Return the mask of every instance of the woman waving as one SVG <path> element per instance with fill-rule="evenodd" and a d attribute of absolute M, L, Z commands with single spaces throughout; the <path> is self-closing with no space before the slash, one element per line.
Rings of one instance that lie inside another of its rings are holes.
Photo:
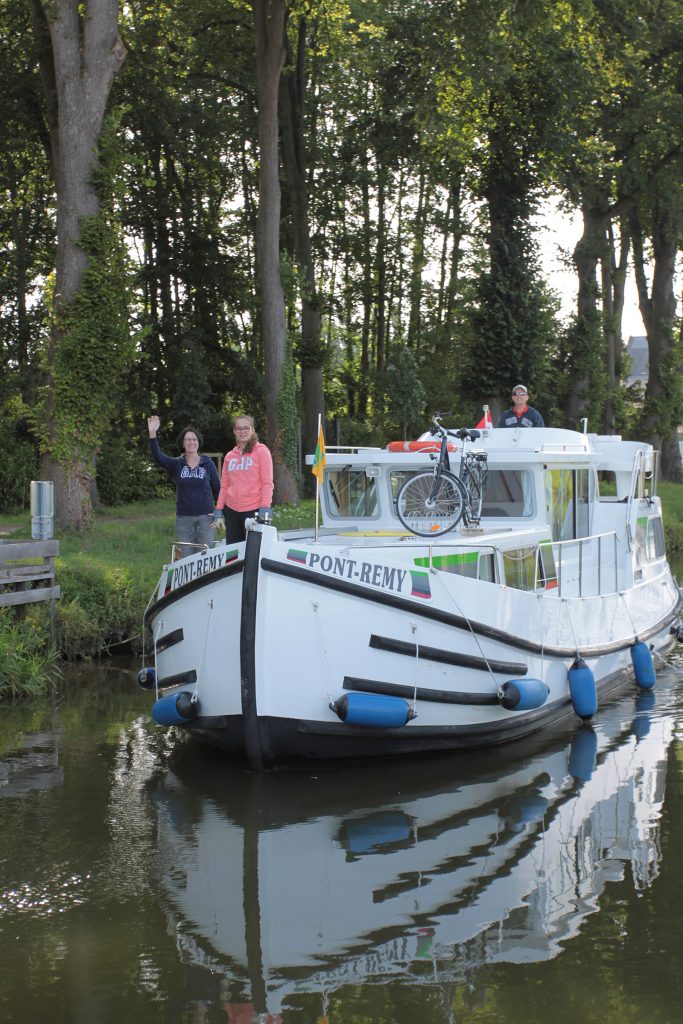
<path fill-rule="evenodd" d="M 215 464 L 211 458 L 200 454 L 199 450 L 203 439 L 201 433 L 190 425 L 183 429 L 177 439 L 178 447 L 185 453 L 178 457 L 169 457 L 161 451 L 157 438 L 160 422 L 158 415 L 152 415 L 147 419 L 151 453 L 154 461 L 165 469 L 176 485 L 176 530 L 178 541 L 196 547 L 213 546 L 214 536 L 212 531 L 214 502 L 220 492 L 220 482 Z"/>

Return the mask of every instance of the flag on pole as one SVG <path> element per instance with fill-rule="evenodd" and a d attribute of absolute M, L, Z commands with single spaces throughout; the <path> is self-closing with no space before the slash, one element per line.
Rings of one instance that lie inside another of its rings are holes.
<path fill-rule="evenodd" d="M 316 478 L 319 485 L 323 482 L 324 469 L 326 465 L 326 456 L 322 421 L 319 421 L 319 426 L 318 437 L 312 467 L 312 473 Z"/>
<path fill-rule="evenodd" d="M 492 429 L 493 426 L 488 405 L 484 405 L 483 408 L 484 415 L 480 421 L 476 425 L 476 429 Z"/>

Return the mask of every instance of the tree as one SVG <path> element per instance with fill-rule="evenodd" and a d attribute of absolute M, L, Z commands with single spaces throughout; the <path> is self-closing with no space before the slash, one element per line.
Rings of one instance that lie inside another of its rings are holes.
<path fill-rule="evenodd" d="M 280 269 L 280 219 L 281 201 L 279 177 L 278 118 L 278 95 L 285 54 L 284 35 L 286 0 L 253 0 L 256 53 L 256 67 L 259 120 L 258 132 L 260 164 L 259 171 L 259 206 L 256 229 L 257 275 L 261 302 L 260 315 L 264 349 L 266 413 L 269 443 L 273 449 L 275 494 L 276 501 L 297 504 L 299 499 L 293 468 L 286 460 L 286 453 L 291 455 L 292 445 L 291 436 L 296 424 L 295 396 L 292 389 L 293 377 L 285 372 L 287 357 L 284 298 Z M 285 391 L 284 383 L 289 381 L 290 387 Z"/>
<path fill-rule="evenodd" d="M 319 415 L 324 417 L 323 381 L 324 348 L 321 335 L 321 300 L 317 285 L 311 238 L 305 125 L 307 26 L 306 17 L 302 13 L 299 17 L 296 33 L 296 50 L 293 56 L 287 32 L 284 38 L 287 57 L 281 92 L 281 118 L 283 161 L 286 173 L 287 195 L 294 249 L 298 272 L 301 314 L 300 340 L 296 352 L 301 369 L 305 451 L 313 451 L 316 445 Z"/>
<path fill-rule="evenodd" d="M 46 355 L 48 381 L 42 449 L 47 473 L 55 481 L 56 521 L 62 527 L 83 527 L 89 522 L 91 511 L 91 486 L 97 448 L 113 412 L 114 387 L 122 368 L 126 346 L 125 316 L 119 304 L 121 280 L 114 281 L 107 267 L 119 276 L 121 267 L 114 235 L 103 217 L 97 174 L 101 167 L 98 151 L 110 90 L 127 54 L 118 33 L 118 0 L 31 0 L 34 36 L 43 76 L 50 156 L 57 201 L 57 242 L 50 338 Z"/>

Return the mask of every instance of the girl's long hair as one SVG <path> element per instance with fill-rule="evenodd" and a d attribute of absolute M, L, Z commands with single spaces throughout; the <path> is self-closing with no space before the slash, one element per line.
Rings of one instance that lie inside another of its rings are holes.
<path fill-rule="evenodd" d="M 249 440 L 245 445 L 243 451 L 246 455 L 251 452 L 259 441 L 258 435 L 255 430 L 255 422 L 253 417 L 247 414 L 241 414 L 234 417 L 232 423 L 233 431 L 238 420 L 245 419 L 250 423 L 252 433 L 251 434 Z"/>

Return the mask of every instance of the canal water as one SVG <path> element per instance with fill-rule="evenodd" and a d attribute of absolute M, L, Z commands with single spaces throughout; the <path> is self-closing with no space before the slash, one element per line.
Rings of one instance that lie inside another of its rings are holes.
<path fill-rule="evenodd" d="M 674 1024 L 683 1014 L 680 962 L 683 938 L 683 655 L 659 669 L 657 687 L 647 695 L 630 689 L 600 710 L 591 728 L 567 726 L 553 735 L 493 751 L 423 760 L 252 775 L 189 742 L 176 742 L 149 722 L 149 697 L 134 686 L 134 665 L 71 668 L 49 703 L 0 711 L 0 1020 L 5 1024 L 103 1024 L 107 1022 L 261 1024 L 450 1024 L 454 1022 Z"/>

